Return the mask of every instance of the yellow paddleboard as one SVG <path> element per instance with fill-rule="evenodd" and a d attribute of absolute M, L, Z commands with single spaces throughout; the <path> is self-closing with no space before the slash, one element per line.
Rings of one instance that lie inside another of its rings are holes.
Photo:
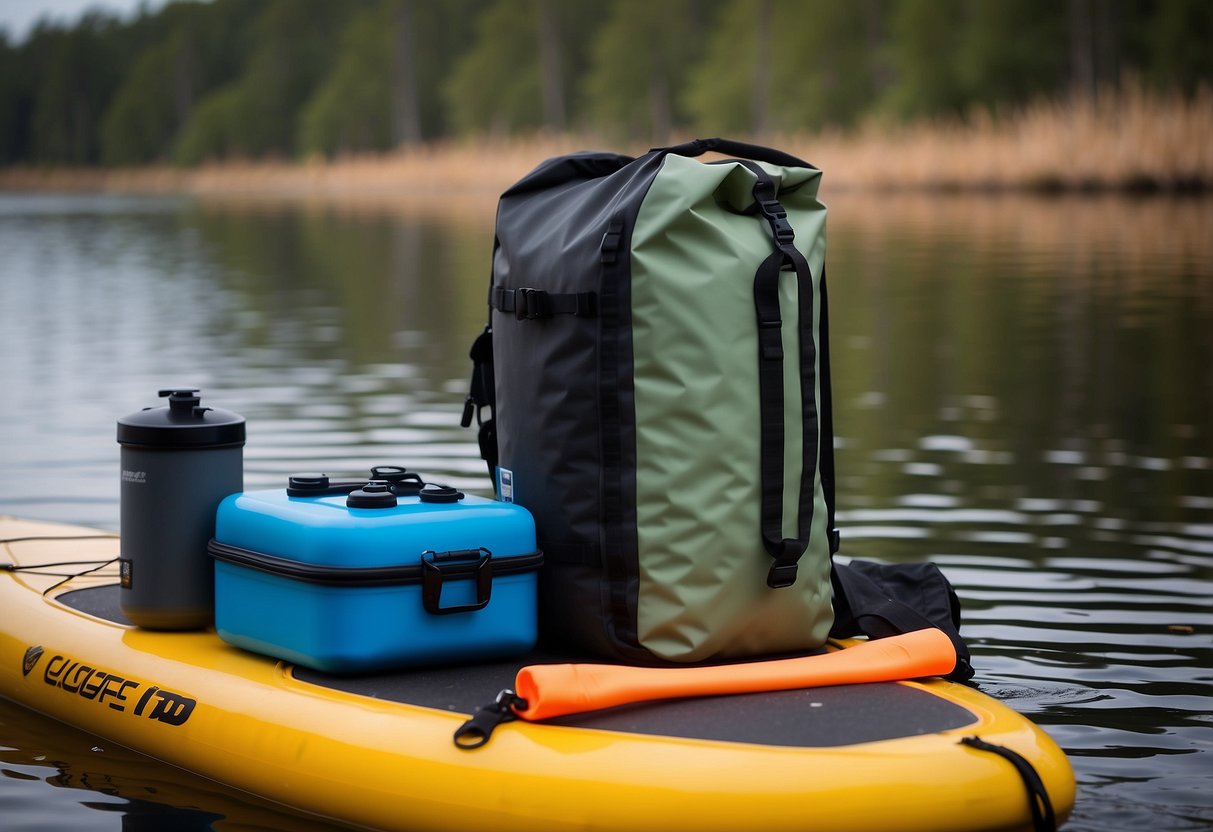
<path fill-rule="evenodd" d="M 511 682 L 518 663 L 432 669 L 344 679 L 301 669 L 224 644 L 212 631 L 176 633 L 142 631 L 125 623 L 117 607 L 117 566 L 109 565 L 62 583 L 44 571 L 82 572 L 118 556 L 118 540 L 84 528 L 0 518 L 0 634 L 0 697 L 216 781 L 321 817 L 376 829 L 423 830 L 711 830 L 927 831 L 1033 829 L 1032 800 L 1025 779 L 1008 757 L 983 746 L 1008 749 L 1034 769 L 1059 824 L 1072 808 L 1075 786 L 1072 770 L 1058 746 L 1030 721 L 974 689 L 939 680 L 861 685 L 657 703 L 562 719 L 554 724 L 512 722 L 498 727 L 490 744 L 470 752 L 455 747 L 451 738 L 477 704 L 487 704 Z M 38 569 L 65 561 L 85 563 Z"/>

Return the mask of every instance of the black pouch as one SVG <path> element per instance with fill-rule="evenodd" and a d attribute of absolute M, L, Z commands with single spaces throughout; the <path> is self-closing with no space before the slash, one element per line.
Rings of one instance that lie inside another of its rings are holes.
<path fill-rule="evenodd" d="M 879 638 L 931 627 L 939 628 L 953 641 L 957 655 L 957 664 L 947 678 L 957 681 L 966 681 L 974 675 L 967 646 L 960 636 L 960 603 L 952 585 L 934 563 L 884 564 L 853 559 L 849 564 L 833 563 L 832 575 L 835 621 L 829 635 L 835 639 L 864 635 L 870 638 Z"/>

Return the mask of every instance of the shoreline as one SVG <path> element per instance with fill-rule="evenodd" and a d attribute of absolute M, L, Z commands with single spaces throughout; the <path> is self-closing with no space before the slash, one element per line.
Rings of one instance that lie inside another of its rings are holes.
<path fill-rule="evenodd" d="M 391 157 L 376 158 L 318 163 L 260 162 L 230 162 L 194 169 L 161 167 L 141 168 L 48 168 L 18 167 L 0 168 L 0 193 L 104 193 L 138 195 L 174 195 L 234 199 L 366 201 L 370 203 L 399 200 L 407 201 L 444 196 L 454 199 L 495 197 L 532 169 L 520 170 L 516 176 L 506 178 L 495 171 L 477 182 L 449 185 L 434 181 L 434 176 L 399 173 Z M 1213 177 L 1189 175 L 1161 178 L 1131 175 L 1116 179 L 1048 177 L 1014 183 L 997 178 L 962 179 L 951 176 L 905 180 L 886 176 L 877 181 L 860 181 L 821 166 L 828 178 L 828 188 L 833 194 L 858 195 L 1096 197 L 1114 196 L 1176 198 L 1209 196 L 1213 191 Z M 366 170 L 380 166 L 375 182 L 366 181 Z M 549 157 L 535 157 L 533 167 Z"/>
<path fill-rule="evenodd" d="M 0 192 L 180 196 L 195 200 L 203 210 L 261 212 L 296 211 L 352 217 L 397 217 L 412 222 L 450 222 L 470 228 L 491 229 L 500 194 L 544 159 L 581 148 L 610 146 L 600 142 L 582 143 L 577 137 L 541 138 L 520 141 L 433 146 L 406 153 L 298 163 L 268 162 L 213 165 L 198 169 L 148 168 L 122 170 L 0 170 Z M 1094 186 L 1077 181 L 1064 187 L 1035 187 L 1005 182 L 910 179 L 876 181 L 835 170 L 844 157 L 822 142 L 823 154 L 797 154 L 823 167 L 821 197 L 843 229 L 866 236 L 950 233 L 961 227 L 969 235 L 1012 246 L 1023 240 L 1077 257 L 1108 257 L 1145 268 L 1158 257 L 1207 263 L 1213 257 L 1211 176 L 1197 189 L 1142 188 L 1131 180 Z M 770 143 L 796 155 L 800 146 L 775 141 Z M 849 159 L 877 151 L 851 146 Z M 1117 230 L 1132 226 L 1141 232 L 1127 237 Z"/>
<path fill-rule="evenodd" d="M 442 197 L 459 201 L 495 197 L 547 158 L 580 150 L 609 148 L 608 142 L 576 141 L 566 137 L 559 141 L 479 142 L 466 146 L 428 145 L 390 153 L 357 155 L 332 160 L 215 162 L 195 168 L 157 166 L 135 168 L 0 166 L 0 192 L 101 193 L 144 195 L 184 195 L 212 199 L 294 201 L 410 202 Z M 870 164 L 871 157 L 887 157 L 895 141 L 849 144 L 841 138 L 815 142 L 772 140 L 768 144 L 800 156 L 823 170 L 824 188 L 837 195 L 919 195 L 1204 197 L 1213 192 L 1213 168 L 1164 174 L 1129 168 L 1114 176 L 1042 166 L 980 173 L 958 165 L 916 165 L 900 171 L 887 162 Z M 648 148 L 619 150 L 638 156 Z M 947 157 L 947 150 L 932 151 L 931 156 Z"/>
<path fill-rule="evenodd" d="M 871 121 L 853 129 L 739 138 L 777 148 L 812 162 L 823 171 L 823 188 L 835 193 L 1094 195 L 1205 195 L 1213 191 L 1213 90 L 1206 85 L 1190 96 L 1150 93 L 1134 83 L 1089 100 L 1040 101 L 1006 113 L 974 112 L 964 118 L 928 120 L 899 125 Z M 494 198 L 546 158 L 587 149 L 607 149 L 636 156 L 648 150 L 648 144 L 614 142 L 601 135 L 537 133 L 523 136 L 444 139 L 393 151 L 301 160 L 225 161 L 189 168 L 164 165 L 130 168 L 0 167 L 0 191 L 88 191 L 143 194 L 181 194 L 218 199 L 258 199 L 381 203 Z M 672 136 L 671 144 L 691 137 Z"/>

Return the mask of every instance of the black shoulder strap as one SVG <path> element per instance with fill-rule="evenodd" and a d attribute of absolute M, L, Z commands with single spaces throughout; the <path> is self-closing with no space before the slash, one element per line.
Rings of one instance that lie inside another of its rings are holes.
<path fill-rule="evenodd" d="M 832 416 L 832 387 L 830 371 L 831 366 L 829 344 L 829 316 L 826 271 L 823 263 L 820 285 L 818 338 L 819 348 L 819 373 L 818 386 L 820 395 L 819 408 L 821 424 L 819 453 L 820 457 L 820 477 L 827 509 L 827 527 L 830 555 L 837 553 L 840 547 L 840 535 L 836 526 L 835 495 L 834 436 Z"/>
<path fill-rule="evenodd" d="M 493 332 L 490 323 L 473 342 L 470 352 L 473 367 L 468 394 L 465 401 L 461 424 L 465 428 L 470 427 L 474 418 L 479 426 L 478 439 L 482 458 L 487 462 L 489 478 L 495 482 L 498 454 L 495 427 L 495 386 L 493 356 Z M 483 418 L 483 410 L 486 406 L 489 410 L 488 419 Z"/>

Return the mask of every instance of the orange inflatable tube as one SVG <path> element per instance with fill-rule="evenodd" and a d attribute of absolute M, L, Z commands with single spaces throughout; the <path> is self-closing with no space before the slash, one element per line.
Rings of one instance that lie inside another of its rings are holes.
<path fill-rule="evenodd" d="M 810 656 L 719 666 L 660 668 L 591 664 L 534 665 L 522 668 L 517 674 L 515 692 L 526 704 L 515 701 L 512 710 L 517 717 L 532 721 L 652 700 L 758 692 L 889 681 L 945 675 L 953 670 L 957 656 L 950 638 L 938 629 L 931 628 L 862 643 L 842 650 Z"/>

